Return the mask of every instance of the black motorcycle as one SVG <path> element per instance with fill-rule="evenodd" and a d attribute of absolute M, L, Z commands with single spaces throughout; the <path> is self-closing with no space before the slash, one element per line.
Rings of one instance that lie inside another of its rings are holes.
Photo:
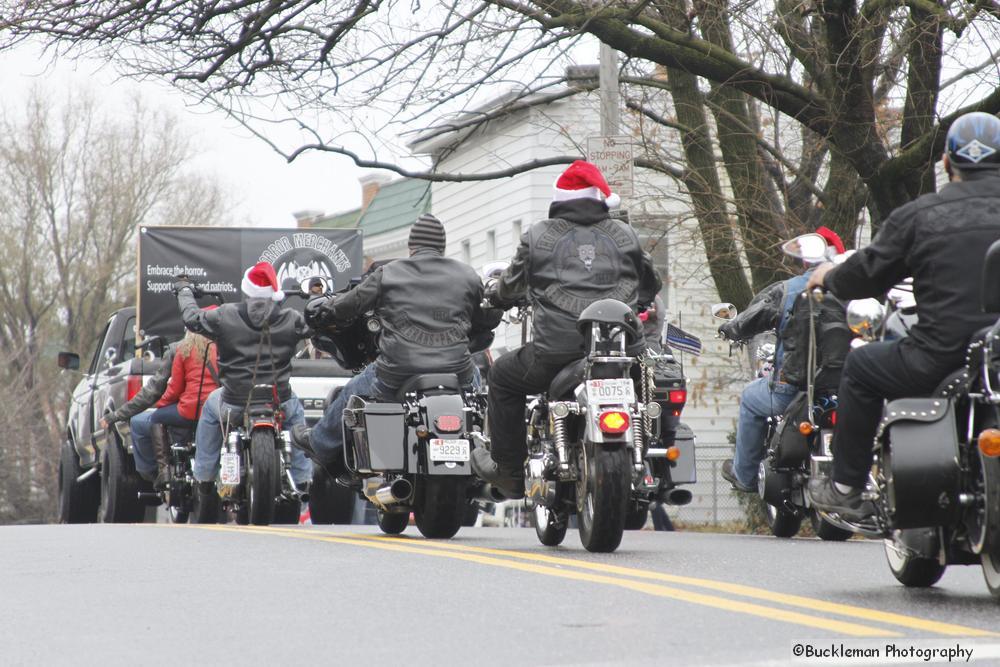
<path fill-rule="evenodd" d="M 889 567 L 896 579 L 908 587 L 929 587 L 938 581 L 949 564 L 980 564 L 990 594 L 1000 598 L 1000 394 L 997 390 L 1000 373 L 1000 321 L 976 333 L 970 341 L 966 364 L 944 379 L 930 396 L 900 399 L 886 403 L 875 446 L 873 465 L 864 496 L 875 506 L 875 515 L 864 521 L 849 521 L 834 513 L 824 515 L 834 525 L 883 540 Z M 1000 241 L 988 248 L 982 279 L 984 312 L 1000 312 Z M 873 340 L 884 334 L 880 323 L 885 313 L 873 312 L 870 303 L 865 300 L 848 304 L 848 320 L 852 328 Z M 904 326 L 895 326 L 897 332 L 906 331 Z"/>

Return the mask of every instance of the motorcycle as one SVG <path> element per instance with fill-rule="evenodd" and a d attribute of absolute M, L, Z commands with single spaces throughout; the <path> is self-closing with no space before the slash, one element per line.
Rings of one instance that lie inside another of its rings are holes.
<path fill-rule="evenodd" d="M 930 587 L 938 581 L 949 564 L 980 565 L 990 594 L 1000 598 L 1000 401 L 996 388 L 1000 371 L 1000 320 L 971 336 L 966 364 L 945 378 L 930 396 L 891 400 L 885 405 L 875 444 L 872 469 L 864 495 L 874 506 L 876 514 L 862 521 L 848 520 L 835 513 L 823 514 L 832 524 L 870 537 L 883 539 L 888 564 L 897 581 L 908 587 Z M 892 317 L 906 318 L 906 305 L 890 299 L 886 307 L 867 299 L 848 303 L 848 323 L 868 342 L 893 332 Z M 982 275 L 982 311 L 1000 313 L 1000 245 L 998 241 L 988 249 Z M 897 332 L 906 330 L 899 324 Z"/>
<path fill-rule="evenodd" d="M 554 547 L 564 541 L 570 514 L 577 514 L 581 543 L 590 552 L 613 552 L 621 542 L 634 490 L 644 488 L 647 449 L 657 436 L 662 408 L 654 398 L 649 380 L 652 366 L 641 362 L 641 355 L 630 352 L 642 339 L 641 326 L 629 305 L 610 298 L 593 302 L 579 315 L 578 324 L 585 337 L 587 356 L 567 366 L 554 378 L 547 391 L 531 400 L 526 409 L 528 458 L 525 465 L 526 504 L 534 510 L 536 533 L 541 544 Z M 662 459 L 675 466 L 678 452 Z"/>
<path fill-rule="evenodd" d="M 377 400 L 362 396 L 350 396 L 344 410 L 344 476 L 359 489 L 359 497 L 375 506 L 377 523 L 384 533 L 392 535 L 404 532 L 412 512 L 418 529 L 426 538 L 449 539 L 466 523 L 477 482 L 470 465 L 471 449 L 483 440 L 484 395 L 461 384 L 456 374 L 420 374 L 409 379 L 392 398 Z M 367 313 L 344 329 L 338 329 L 323 321 L 319 308 L 332 291 L 322 298 L 312 300 L 306 309 L 306 320 L 316 333 L 312 343 L 350 368 L 363 356 L 374 360 L 381 324 L 375 313 Z"/>
<path fill-rule="evenodd" d="M 834 388 L 817 390 L 818 335 L 837 336 L 837 327 L 827 324 L 821 327 L 818 320 L 821 305 L 838 309 L 843 307 L 821 292 L 804 292 L 797 297 L 808 305 L 808 342 L 805 387 L 796 394 L 781 415 L 768 418 L 765 439 L 765 458 L 760 462 L 758 472 L 758 494 L 765 503 L 767 524 L 773 536 L 788 539 L 798 534 L 803 520 L 808 517 L 817 536 L 824 541 L 844 541 L 853 533 L 828 521 L 810 506 L 804 490 L 811 477 L 829 475 L 832 459 L 831 445 L 838 404 Z M 826 248 L 826 241 L 817 234 L 805 234 L 783 245 L 784 252 L 794 257 L 821 257 Z M 757 349 L 757 377 L 770 377 L 774 360 L 774 344 L 767 344 Z M 730 304 L 715 304 L 712 314 L 719 320 L 735 319 L 736 309 Z M 851 336 L 844 321 L 843 354 L 838 357 L 845 357 Z"/>

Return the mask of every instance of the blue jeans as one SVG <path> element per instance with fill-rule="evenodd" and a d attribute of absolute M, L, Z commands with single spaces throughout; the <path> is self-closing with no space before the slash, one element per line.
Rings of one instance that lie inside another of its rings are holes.
<path fill-rule="evenodd" d="M 224 441 L 222 428 L 224 423 L 232 428 L 241 424 L 242 407 L 221 403 L 222 388 L 218 388 L 210 394 L 203 407 L 196 431 L 196 449 L 193 470 L 196 481 L 211 481 L 215 479 L 219 467 L 222 446 Z M 293 448 L 290 467 L 293 479 L 298 484 L 310 481 L 312 477 L 312 464 L 300 450 Z M 281 407 L 285 415 L 283 426 L 288 431 L 294 424 L 305 423 L 304 411 L 298 398 L 293 394 L 291 399 L 282 403 Z"/>
<path fill-rule="evenodd" d="M 758 378 L 746 386 L 742 393 L 737 427 L 734 466 L 737 479 L 746 486 L 756 486 L 759 464 L 765 458 L 766 446 L 767 418 L 782 415 L 799 390 L 792 386 L 784 383 L 776 383 L 772 392 L 769 386 L 769 378 Z"/>
<path fill-rule="evenodd" d="M 326 409 L 323 416 L 311 431 L 310 442 L 316 454 L 317 459 L 324 465 L 329 465 L 342 458 L 343 436 L 343 411 L 349 398 L 354 395 L 369 397 L 378 400 L 392 396 L 395 391 L 376 377 L 375 364 L 369 364 L 362 372 L 350 379 L 335 399 Z"/>
<path fill-rule="evenodd" d="M 155 461 L 150 433 L 151 427 L 151 419 L 154 411 L 148 410 L 133 416 L 130 420 L 130 427 L 133 449 L 133 458 L 137 472 L 146 477 L 156 476 L 157 466 Z"/>

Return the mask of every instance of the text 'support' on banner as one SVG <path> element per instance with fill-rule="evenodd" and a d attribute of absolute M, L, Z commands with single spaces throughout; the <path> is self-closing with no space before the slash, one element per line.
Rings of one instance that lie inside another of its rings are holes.
<path fill-rule="evenodd" d="M 183 274 L 202 289 L 222 293 L 226 302 L 236 302 L 242 299 L 240 287 L 244 271 L 259 261 L 268 261 L 274 266 L 280 286 L 290 277 L 299 283 L 314 277 L 330 278 L 338 290 L 362 273 L 362 233 L 354 229 L 228 228 L 143 226 L 139 230 L 139 283 L 137 328 L 141 336 L 160 335 L 172 341 L 183 335 L 183 327 L 172 288 L 176 276 Z M 302 299 L 292 298 L 284 305 L 301 308 L 305 303 Z M 217 302 L 214 298 L 200 299 L 202 306 Z"/>

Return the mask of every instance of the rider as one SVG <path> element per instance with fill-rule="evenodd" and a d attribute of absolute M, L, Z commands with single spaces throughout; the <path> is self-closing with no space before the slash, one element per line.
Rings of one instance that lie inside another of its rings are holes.
<path fill-rule="evenodd" d="M 309 433 L 296 432 L 296 445 L 311 448 L 314 460 L 327 467 L 341 457 L 343 409 L 351 396 L 360 395 L 377 399 L 389 399 L 413 376 L 429 373 L 455 373 L 464 386 L 477 384 L 476 369 L 469 352 L 470 338 L 493 330 L 498 324 L 503 313 L 482 308 L 483 288 L 480 278 L 467 264 L 444 256 L 446 237 L 442 223 L 432 215 L 424 214 L 411 227 L 408 240 L 409 256 L 377 267 L 354 288 L 316 307 L 315 324 L 345 327 L 368 311 L 373 311 L 382 324 L 377 360 L 351 379 L 325 412 L 323 417 Z"/>
<path fill-rule="evenodd" d="M 744 388 L 741 396 L 736 434 L 735 457 L 722 462 L 721 475 L 738 491 L 755 493 L 757 489 L 758 467 L 765 454 L 765 438 L 768 418 L 783 414 L 799 390 L 804 378 L 796 382 L 785 376 L 783 366 L 785 351 L 791 332 L 788 327 L 797 298 L 805 289 L 809 276 L 822 258 L 802 258 L 808 267 L 802 274 L 773 284 L 754 297 L 747 309 L 732 320 L 719 327 L 719 333 L 727 339 L 736 341 L 749 339 L 756 335 L 772 330 L 777 331 L 777 344 L 775 349 L 773 370 L 770 376 L 755 379 Z M 827 241 L 827 255 L 842 254 L 845 249 L 839 235 L 825 227 L 820 227 L 815 231 Z"/>
<path fill-rule="evenodd" d="M 838 422 L 833 444 L 833 478 L 810 479 L 807 490 L 813 506 L 854 520 L 863 519 L 875 510 L 862 496 L 871 467 L 871 452 L 884 400 L 931 393 L 942 379 L 964 363 L 967 343 L 974 332 L 995 322 L 997 316 L 980 312 L 980 277 L 986 248 L 1000 236 L 1000 118 L 976 111 L 957 118 L 947 133 L 943 164 L 951 182 L 936 193 L 928 193 L 898 208 L 883 222 L 873 242 L 836 267 L 824 263 L 809 278 L 809 288 L 824 287 L 841 299 L 877 298 L 906 277 L 913 277 L 918 321 L 905 339 L 860 346 L 848 355 L 839 388 Z"/>
<path fill-rule="evenodd" d="M 214 341 L 218 347 L 218 362 L 222 387 L 212 392 L 205 403 L 196 431 L 196 451 L 193 471 L 201 507 L 213 507 L 218 501 L 215 481 L 223 443 L 223 423 L 231 424 L 242 414 L 254 384 L 274 384 L 284 417 L 284 425 L 289 428 L 305 421 L 302 405 L 290 388 L 291 361 L 299 341 L 310 333 L 300 312 L 278 306 L 285 294 L 278 287 L 275 271 L 269 262 L 261 262 L 245 271 L 241 286 L 246 299 L 240 303 L 227 303 L 212 311 L 200 310 L 196 304 L 192 283 L 183 277 L 175 283 L 174 288 L 185 327 Z M 291 473 L 297 486 L 304 488 L 311 478 L 311 464 L 300 451 L 292 450 Z"/>
<path fill-rule="evenodd" d="M 614 298 L 633 306 L 651 304 L 662 284 L 634 229 L 626 223 L 610 217 L 608 211 L 620 203 L 595 165 L 579 160 L 570 165 L 556 181 L 548 219 L 535 223 L 523 235 L 513 260 L 490 291 L 490 300 L 507 308 L 528 297 L 533 307 L 533 340 L 512 353 L 501 356 L 491 368 L 488 407 L 492 451 L 479 448 L 472 450 L 472 465 L 475 472 L 509 498 L 516 499 L 524 496 L 523 464 L 526 454 L 525 396 L 547 390 L 554 377 L 567 365 L 585 355 L 583 337 L 577 327 L 577 318 L 586 306 L 598 299 Z"/>

